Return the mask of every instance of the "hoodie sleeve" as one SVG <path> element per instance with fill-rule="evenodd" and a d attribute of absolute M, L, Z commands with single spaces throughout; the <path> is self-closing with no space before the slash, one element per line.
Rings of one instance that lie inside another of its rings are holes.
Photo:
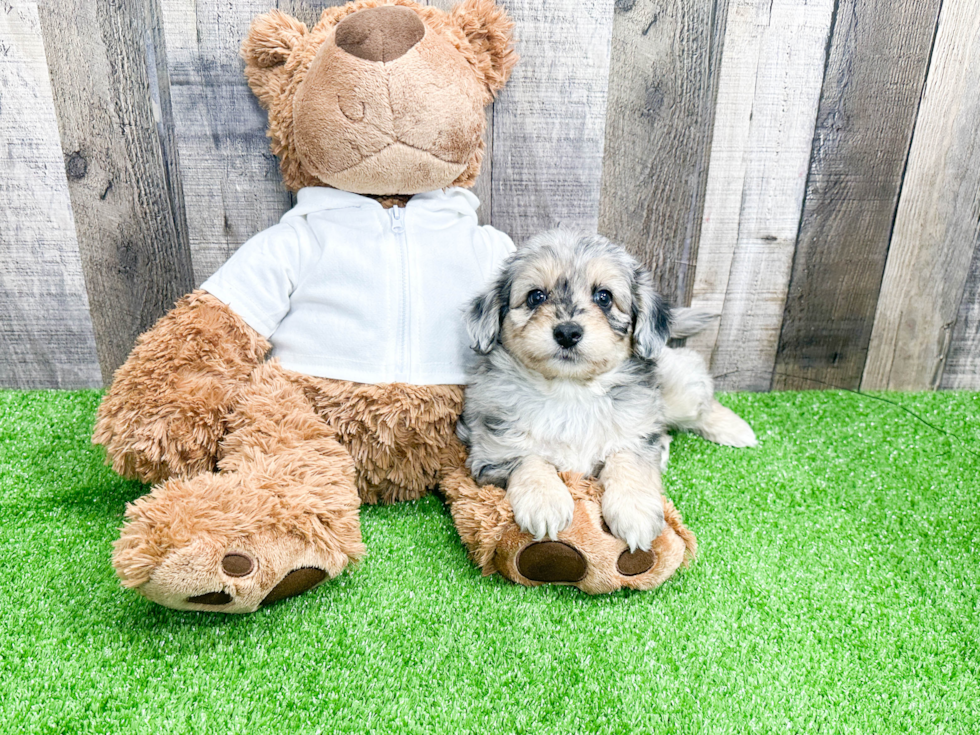
<path fill-rule="evenodd" d="M 202 284 L 201 288 L 210 293 L 228 306 L 263 337 L 268 338 L 274 333 L 290 308 L 290 297 L 300 278 L 314 255 L 312 243 L 290 224 L 280 223 L 257 234 L 241 246 L 221 268 Z"/>

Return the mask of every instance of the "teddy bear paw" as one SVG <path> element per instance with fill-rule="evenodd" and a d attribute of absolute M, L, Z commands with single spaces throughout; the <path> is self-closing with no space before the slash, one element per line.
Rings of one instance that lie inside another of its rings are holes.
<path fill-rule="evenodd" d="M 173 609 L 235 613 L 247 613 L 310 590 L 339 573 L 343 566 L 338 560 L 308 545 L 296 537 L 264 534 L 235 540 L 223 545 L 214 544 L 210 539 L 198 539 L 183 548 L 170 552 L 159 564 L 146 581 L 136 588 L 139 593 L 154 602 Z"/>
<path fill-rule="evenodd" d="M 693 535 L 685 528 L 667 524 L 648 550 L 630 550 L 624 541 L 612 535 L 601 515 L 601 506 L 598 499 L 580 496 L 576 499 L 573 523 L 553 541 L 536 541 L 515 525 L 505 531 L 496 545 L 493 562 L 496 570 L 512 581 L 531 586 L 546 583 L 570 584 L 588 593 L 606 593 L 625 588 L 648 590 L 658 586 L 676 572 L 693 550 Z M 665 509 L 676 515 L 672 505 L 665 499 Z M 684 539 L 677 530 L 690 538 Z"/>
<path fill-rule="evenodd" d="M 241 613 L 250 612 L 306 591 L 335 576 L 364 553 L 358 517 L 358 499 L 352 487 L 343 493 L 337 488 L 295 487 L 247 482 L 238 473 L 208 474 L 168 481 L 128 507 L 127 524 L 115 546 L 114 565 L 122 583 L 152 601 L 173 609 Z"/>
<path fill-rule="evenodd" d="M 461 470 L 448 476 L 443 485 L 457 528 L 473 559 L 487 575 L 496 572 L 516 583 L 532 586 L 548 583 L 572 585 L 588 593 L 606 593 L 626 588 L 644 590 L 653 589 L 669 578 L 696 553 L 696 540 L 670 501 L 664 497 L 665 526 L 648 550 L 630 551 L 626 543 L 613 535 L 602 517 L 601 505 L 602 489 L 596 481 L 569 473 L 559 473 L 575 502 L 572 523 L 552 540 L 536 540 L 516 523 L 503 489 L 492 486 L 477 486 L 467 472 Z"/>
<path fill-rule="evenodd" d="M 532 541 L 519 549 L 513 556 L 515 569 L 521 577 L 531 582 L 579 584 L 588 576 L 590 564 L 586 556 L 570 541 Z M 618 553 L 615 560 L 615 571 L 623 577 L 635 577 L 650 571 L 655 567 L 658 557 L 654 550 L 641 550 L 631 551 L 627 548 Z M 603 555 L 603 562 L 612 561 L 604 557 L 609 555 Z M 598 559 L 593 556 L 593 567 Z M 608 544 L 609 539 L 601 539 Z M 602 576 L 609 577 L 608 573 Z"/>

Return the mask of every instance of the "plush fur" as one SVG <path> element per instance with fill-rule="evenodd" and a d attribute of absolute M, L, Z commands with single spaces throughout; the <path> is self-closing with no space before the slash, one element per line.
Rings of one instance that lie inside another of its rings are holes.
<path fill-rule="evenodd" d="M 93 441 L 104 446 L 115 472 L 153 484 L 177 475 L 191 476 L 214 469 L 219 442 L 226 432 L 228 416 L 238 396 L 270 348 L 269 343 L 210 294 L 199 290 L 185 297 L 150 330 L 141 336 L 126 362 L 117 370 L 110 390 L 100 407 Z"/>
<path fill-rule="evenodd" d="M 502 497 L 482 491 L 466 478 L 465 450 L 455 436 L 455 422 L 463 407 L 461 386 L 366 385 L 299 375 L 265 359 L 270 345 L 224 304 L 201 290 L 188 295 L 142 337 L 117 374 L 99 411 L 94 437 L 117 472 L 156 485 L 127 509 L 126 524 L 115 547 L 114 564 L 123 585 L 171 608 L 243 613 L 311 589 L 363 556 L 358 517 L 359 503 L 413 499 L 442 483 L 462 530 L 484 514 L 498 518 L 501 571 L 526 584 L 544 577 L 556 581 L 572 567 L 587 565 L 596 591 L 626 584 L 617 570 L 619 542 L 602 529 L 594 492 L 563 537 L 583 552 L 568 552 L 566 546 L 522 550 Z M 515 61 L 509 18 L 489 0 L 465 0 L 449 13 L 406 0 L 359 0 L 326 10 L 312 30 L 277 10 L 256 18 L 241 48 L 249 84 L 269 114 L 269 136 L 287 187 L 334 186 L 376 197 L 385 207 L 404 205 L 409 195 L 452 185 L 469 186 L 478 174 L 483 153 L 483 107 L 505 83 Z M 624 568 L 632 573 L 651 560 L 629 558 Z M 509 557 L 532 576 L 506 571 Z M 485 557 L 494 542 L 481 536 L 478 552 Z M 687 538 L 681 524 L 668 519 L 677 538 Z"/>
<path fill-rule="evenodd" d="M 269 114 L 272 150 L 280 158 L 283 180 L 290 190 L 321 184 L 369 195 L 407 195 L 449 186 L 471 186 L 477 177 L 485 150 L 483 109 L 506 82 L 517 59 L 512 42 L 512 20 L 489 0 L 471 0 L 458 4 L 450 14 L 407 0 L 359 0 L 325 10 L 313 30 L 277 10 L 256 18 L 242 48 L 249 85 Z M 412 10 L 426 27 L 423 39 L 400 57 L 382 66 L 344 52 L 336 43 L 336 26 L 358 11 L 393 6 Z"/>

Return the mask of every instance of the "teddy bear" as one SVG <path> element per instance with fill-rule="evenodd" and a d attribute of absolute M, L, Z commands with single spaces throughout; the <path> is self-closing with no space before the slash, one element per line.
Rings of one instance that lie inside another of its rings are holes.
<path fill-rule="evenodd" d="M 625 587 L 652 588 L 671 575 L 696 550 L 694 538 L 668 502 L 666 529 L 650 551 L 631 552 L 602 525 L 598 486 L 586 477 L 565 477 L 576 500 L 575 521 L 557 540 L 536 541 L 516 527 L 502 488 L 476 486 L 465 467 L 465 450 L 453 432 L 461 407 L 468 350 L 461 311 L 515 247 L 505 234 L 477 222 L 477 199 L 470 191 L 484 156 L 485 107 L 505 84 L 516 60 L 510 18 L 490 0 L 465 0 L 448 13 L 410 0 L 358 0 L 326 10 L 312 29 L 276 9 L 255 19 L 242 46 L 247 82 L 268 114 L 271 148 L 280 160 L 283 181 L 298 201 L 279 223 L 249 240 L 216 273 L 140 337 L 99 407 L 94 437 L 117 473 L 154 485 L 149 493 L 130 504 L 112 562 L 124 586 L 173 609 L 246 613 L 314 588 L 365 555 L 359 524 L 359 505 L 410 500 L 441 487 L 465 545 L 481 568 L 527 585 L 557 581 L 597 593 Z"/>

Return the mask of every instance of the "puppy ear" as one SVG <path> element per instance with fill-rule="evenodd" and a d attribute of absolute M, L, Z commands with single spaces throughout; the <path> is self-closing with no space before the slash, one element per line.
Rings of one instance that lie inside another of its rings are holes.
<path fill-rule="evenodd" d="M 669 305 L 654 291 L 651 274 L 644 268 L 637 268 L 634 273 L 633 300 L 633 351 L 637 356 L 647 359 L 654 359 L 660 355 L 670 335 L 671 318 Z"/>
<path fill-rule="evenodd" d="M 248 34 L 242 44 L 240 53 L 246 64 L 245 73 L 250 87 L 259 100 L 263 108 L 268 108 L 280 92 L 285 76 L 284 66 L 291 52 L 308 32 L 305 24 L 278 10 L 273 10 L 267 13 L 256 17 L 251 24 Z"/>
<path fill-rule="evenodd" d="M 449 16 L 450 22 L 462 31 L 477 56 L 477 67 L 490 93 L 494 94 L 504 86 L 518 58 L 514 50 L 513 31 L 514 23 L 504 10 L 495 5 L 492 0 L 465 0 L 453 8 Z"/>
<path fill-rule="evenodd" d="M 473 300 L 465 318 L 466 328 L 471 340 L 471 346 L 476 352 L 485 355 L 490 353 L 499 340 L 503 319 L 508 309 L 509 291 L 502 280 L 489 291 Z"/>

